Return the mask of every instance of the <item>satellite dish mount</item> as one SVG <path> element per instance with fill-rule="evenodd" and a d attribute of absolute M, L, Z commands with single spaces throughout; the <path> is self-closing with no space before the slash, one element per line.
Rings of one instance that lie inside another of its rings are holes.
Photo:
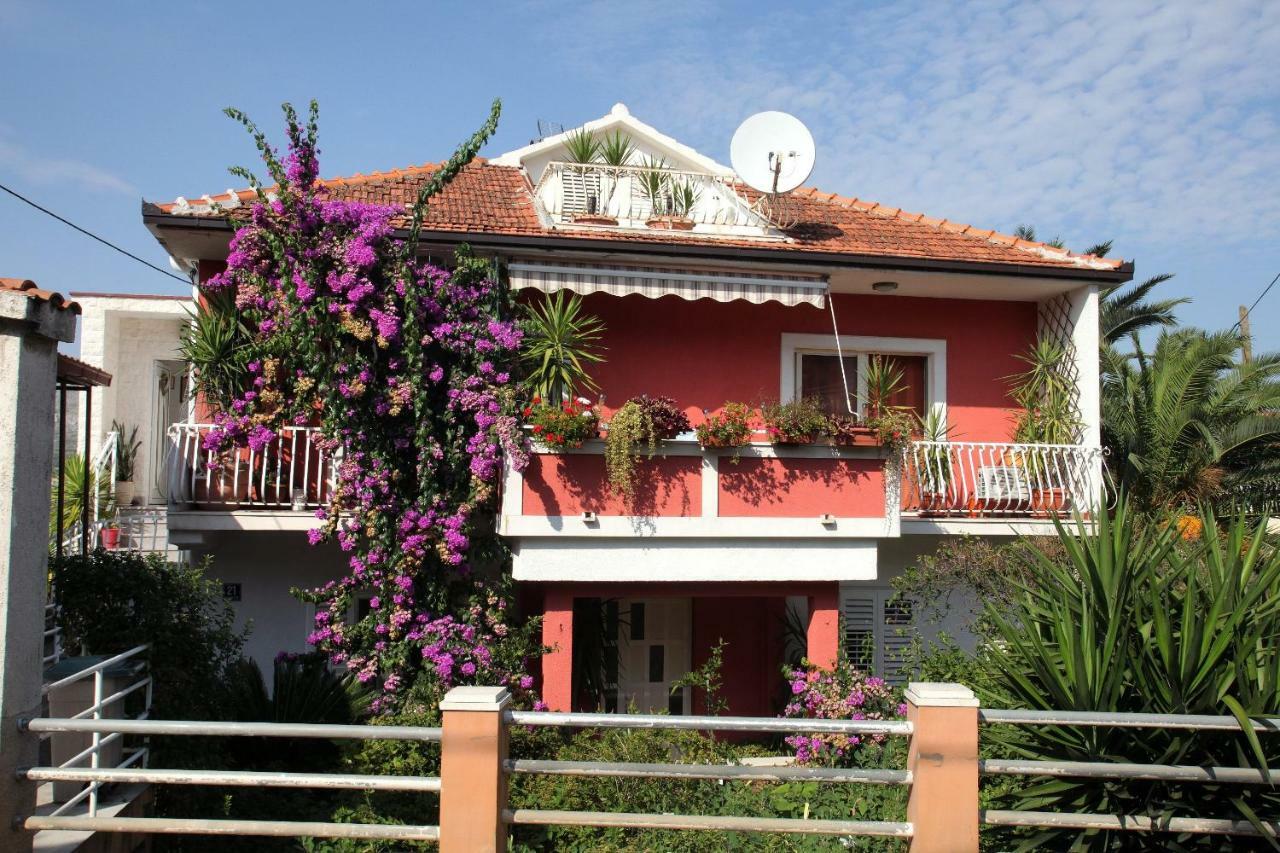
<path fill-rule="evenodd" d="M 779 227 L 786 228 L 795 224 L 797 212 L 794 205 L 786 203 L 785 196 L 803 184 L 811 174 L 816 158 L 816 150 L 812 135 L 800 120 L 786 113 L 775 111 L 767 111 L 752 115 L 742 122 L 731 140 L 730 156 L 735 172 L 744 183 L 762 194 L 756 203 L 762 214 Z"/>

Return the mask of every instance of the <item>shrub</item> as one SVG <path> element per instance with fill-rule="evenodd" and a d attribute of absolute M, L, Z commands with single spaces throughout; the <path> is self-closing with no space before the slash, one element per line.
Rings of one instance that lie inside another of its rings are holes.
<path fill-rule="evenodd" d="M 784 403 L 774 403 L 763 406 L 761 412 L 770 441 L 780 444 L 795 443 L 808 443 L 816 437 L 830 432 L 830 418 L 823 410 L 817 399 L 810 397 Z"/>
<path fill-rule="evenodd" d="M 899 691 L 887 685 L 884 679 L 858 670 L 845 660 L 829 671 L 806 663 L 797 668 L 784 668 L 783 672 L 790 685 L 791 698 L 784 710 L 784 716 L 816 719 L 879 720 L 905 717 L 906 711 Z M 866 736 L 835 734 L 796 734 L 785 738 L 787 744 L 795 748 L 797 763 L 832 766 L 864 763 L 869 756 L 877 756 L 885 749 L 886 737 L 883 733 Z"/>
<path fill-rule="evenodd" d="M 597 438 L 599 426 L 598 417 L 589 400 L 585 398 L 577 398 L 560 404 L 544 403 L 536 396 L 530 406 L 524 409 L 525 420 L 531 424 L 533 433 L 537 441 L 552 448 L 580 447 L 584 441 Z"/>
<path fill-rule="evenodd" d="M 910 443 L 913 430 L 918 426 L 918 420 L 914 414 L 902 409 L 890 407 L 882 410 L 874 417 L 867 420 L 867 426 L 871 428 L 882 446 L 890 452 L 892 458 Z"/>

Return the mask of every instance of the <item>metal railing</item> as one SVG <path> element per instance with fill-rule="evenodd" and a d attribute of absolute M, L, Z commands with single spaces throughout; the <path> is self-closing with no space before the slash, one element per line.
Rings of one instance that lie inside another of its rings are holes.
<path fill-rule="evenodd" d="M 661 227 L 678 230 L 682 220 L 688 228 L 699 226 L 758 236 L 772 232 L 774 225 L 761 205 L 748 200 L 749 192 L 743 183 L 734 176 L 639 165 L 616 166 L 600 163 L 554 162 L 545 167 L 534 194 L 548 214 L 558 223 L 607 224 L 638 228 Z M 649 224 L 658 217 L 671 217 L 660 226 Z"/>
<path fill-rule="evenodd" d="M 123 783 L 440 793 L 440 777 L 245 771 L 162 769 L 121 765 L 115 768 L 77 768 L 64 763 L 56 767 L 32 767 L 21 771 L 21 777 L 34 782 L 63 781 L 85 781 L 94 789 L 102 784 Z M 88 815 L 67 816 L 65 812 L 70 803 L 49 815 L 31 815 L 23 821 L 24 828 L 35 831 L 50 830 L 331 838 L 434 841 L 439 837 L 438 825 L 355 824 L 307 821 L 181 818 L 99 817 L 93 801 Z M 441 728 L 396 726 L 186 721 L 161 721 L 142 717 L 135 719 L 86 719 L 83 714 L 68 718 L 43 718 L 20 721 L 21 728 L 34 733 L 92 733 L 96 743 L 127 735 L 166 736 L 305 738 L 329 740 L 379 740 L 441 742 Z"/>
<path fill-rule="evenodd" d="M 63 678 L 44 685 L 43 692 L 49 696 L 80 681 L 92 678 L 93 688 L 90 706 L 67 718 L 68 722 L 120 724 L 127 721 L 107 720 L 107 715 L 123 708 L 126 698 L 143 691 L 143 703 L 134 721 L 145 720 L 150 712 L 153 684 L 152 677 L 144 672 L 138 679 L 105 696 L 106 670 L 139 658 L 150 646 L 140 645 L 87 667 Z M 27 778 L 39 782 L 70 781 L 86 781 L 86 787 L 53 810 L 49 817 L 63 816 L 87 799 L 88 816 L 97 817 L 100 789 L 106 780 L 99 772 L 109 769 L 102 767 L 103 748 L 123 739 L 123 732 L 113 730 L 104 737 L 102 730 L 81 729 L 92 733 L 90 745 L 52 767 L 32 768 Z M 111 769 L 125 769 L 137 765 L 146 766 L 148 747 L 144 745 L 127 750 L 121 749 L 122 760 Z M 33 731 L 55 731 L 41 728 L 40 721 L 30 721 L 27 726 Z M 86 760 L 90 763 L 88 768 L 76 767 Z"/>
<path fill-rule="evenodd" d="M 63 645 L 63 636 L 61 627 L 58 623 L 58 609 L 55 603 L 50 602 L 45 605 L 44 615 L 43 646 L 42 667 L 47 668 L 59 662 L 65 655 L 65 649 Z"/>
<path fill-rule="evenodd" d="M 1221 785 L 1273 785 L 1268 775 L 1256 768 L 1075 761 L 987 759 L 977 762 L 981 775 L 1032 777 L 1156 781 Z M 1265 835 L 1248 820 L 1178 816 L 1121 815 L 987 809 L 981 812 L 982 823 L 993 826 L 1199 834 L 1256 837 Z M 984 725 L 1045 725 L 1104 728 L 1177 729 L 1196 731 L 1241 732 L 1240 722 L 1233 716 L 1009 710 L 980 709 L 979 722 Z M 1280 734 L 1280 717 L 1252 718 L 1254 734 Z M 1273 834 L 1280 834 L 1280 819 L 1262 818 L 1259 823 Z"/>
<path fill-rule="evenodd" d="M 144 506 L 142 507 L 122 507 L 117 509 L 115 522 L 120 532 L 118 549 L 148 554 L 161 554 L 176 560 L 180 555 L 180 550 L 171 546 L 168 541 L 167 508 L 162 506 Z"/>
<path fill-rule="evenodd" d="M 904 449 L 902 480 L 903 510 L 929 517 L 1047 517 L 1091 514 L 1103 501 L 1102 449 L 1089 446 L 946 441 L 914 441 Z"/>
<path fill-rule="evenodd" d="M 168 435 L 170 444 L 166 457 L 167 478 L 171 504 L 223 509 L 287 509 L 299 511 L 312 510 L 328 502 L 337 484 L 337 460 L 319 446 L 320 433 L 317 427 L 293 426 L 281 428 L 274 439 L 263 449 L 238 448 L 219 455 L 204 449 L 204 439 L 214 427 L 210 424 L 183 423 L 171 425 Z"/>

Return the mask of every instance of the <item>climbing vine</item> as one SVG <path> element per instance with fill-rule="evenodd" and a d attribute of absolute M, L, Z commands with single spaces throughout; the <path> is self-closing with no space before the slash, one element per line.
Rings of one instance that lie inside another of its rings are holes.
<path fill-rule="evenodd" d="M 257 200 L 231 242 L 227 270 L 206 282 L 208 292 L 231 292 L 249 338 L 248 387 L 221 403 L 205 448 L 220 454 L 268 448 L 284 425 L 318 424 L 322 449 L 337 461 L 337 484 L 309 537 L 313 544 L 334 539 L 349 558 L 345 576 L 300 594 L 318 606 L 311 643 L 382 691 L 377 707 L 391 710 L 411 680 L 424 671 L 450 683 L 460 677 L 529 688 L 512 657 L 494 654 L 493 646 L 509 631 L 494 600 L 482 608 L 462 601 L 476 592 L 472 570 L 502 557 L 492 518 L 503 457 L 519 469 L 528 462 L 513 380 L 522 335 L 510 316 L 507 292 L 493 280 L 488 264 L 460 250 L 451 270 L 419 261 L 416 234 L 430 200 L 471 160 L 496 127 L 500 106 L 495 100 L 489 119 L 422 188 L 410 213 L 409 238 L 397 239 L 394 223 L 400 208 L 329 198 L 318 176 L 317 109 L 313 101 L 306 125 L 286 103 L 288 149 L 283 159 L 246 115 L 226 110 L 250 132 L 275 185 L 267 190 L 247 168 L 232 169 L 257 191 Z M 367 614 L 357 617 L 356 597 L 367 598 Z"/>

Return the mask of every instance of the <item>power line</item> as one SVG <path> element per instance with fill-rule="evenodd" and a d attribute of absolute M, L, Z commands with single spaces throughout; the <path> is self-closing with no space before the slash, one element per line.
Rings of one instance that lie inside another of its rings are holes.
<path fill-rule="evenodd" d="M 1252 311 L 1262 300 L 1280 279 L 1280 273 L 1277 274 L 1262 292 L 1252 305 L 1247 309 L 1233 328 L 1239 328 L 1244 321 L 1247 320 Z"/>
<path fill-rule="evenodd" d="M 153 264 L 148 261 L 133 254 L 128 251 L 51 211 L 4 185 L 0 183 L 0 189 L 28 205 L 120 253 L 162 274 L 187 284 L 191 284 L 189 280 Z"/>

